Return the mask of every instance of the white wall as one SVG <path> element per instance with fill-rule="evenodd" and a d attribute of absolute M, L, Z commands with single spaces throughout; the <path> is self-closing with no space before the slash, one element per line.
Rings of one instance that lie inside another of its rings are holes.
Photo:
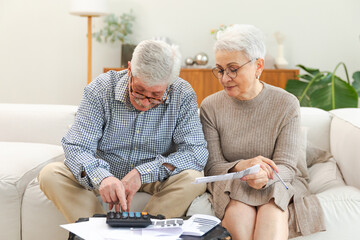
<path fill-rule="evenodd" d="M 297 64 L 332 71 L 338 62 L 342 61 L 346 63 L 350 76 L 355 71 L 360 70 L 360 43 L 359 39 L 360 7 L 360 0 L 261 0 L 255 1 L 233 0 L 216 1 L 211 0 L 110 0 L 111 11 L 117 14 L 128 12 L 132 7 L 136 16 L 133 39 L 135 43 L 156 36 L 165 36 L 180 46 L 183 57 L 192 57 L 200 51 L 209 54 L 211 66 L 215 62 L 212 47 L 214 40 L 209 31 L 221 24 L 244 23 L 252 24 L 263 30 L 267 37 L 266 44 L 270 55 L 277 57 L 277 45 L 273 33 L 279 31 L 287 37 L 284 44 L 286 58 L 292 68 Z M 69 0 L 0 0 L 0 102 L 17 103 L 79 104 L 87 79 L 87 19 L 68 14 Z M 118 67 L 120 63 L 120 46 L 93 41 L 93 78 L 102 73 L 104 67 Z M 103 23 L 103 18 L 93 18 L 93 30 L 99 30 Z"/>

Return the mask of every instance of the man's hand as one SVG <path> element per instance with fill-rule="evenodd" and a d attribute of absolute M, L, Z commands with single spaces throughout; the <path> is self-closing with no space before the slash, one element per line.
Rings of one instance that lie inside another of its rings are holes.
<path fill-rule="evenodd" d="M 109 204 L 109 210 L 111 210 L 115 204 L 115 211 L 118 212 L 120 211 L 120 204 L 123 211 L 126 211 L 127 207 L 126 197 L 125 192 L 125 188 L 123 184 L 120 180 L 115 177 L 110 177 L 104 178 L 100 185 L 99 190 L 100 195 L 103 201 Z"/>
<path fill-rule="evenodd" d="M 140 189 L 141 185 L 141 177 L 138 171 L 135 168 L 129 172 L 121 181 L 124 187 L 127 205 L 128 209 L 124 211 L 129 211 L 130 209 L 131 203 L 134 196 L 136 192 Z"/>

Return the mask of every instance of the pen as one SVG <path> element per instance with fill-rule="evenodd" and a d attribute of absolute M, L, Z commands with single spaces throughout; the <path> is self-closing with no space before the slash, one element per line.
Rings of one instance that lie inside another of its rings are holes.
<path fill-rule="evenodd" d="M 273 170 L 273 171 L 278 178 L 285 187 L 288 191 L 288 188 L 284 181 L 282 179 L 278 174 L 272 167 L 272 166 L 268 164 Z"/>

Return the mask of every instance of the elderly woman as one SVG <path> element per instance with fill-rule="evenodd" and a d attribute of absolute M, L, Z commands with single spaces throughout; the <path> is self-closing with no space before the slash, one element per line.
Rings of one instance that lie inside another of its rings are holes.
<path fill-rule="evenodd" d="M 306 181 L 300 171 L 297 164 L 299 159 L 300 109 L 298 100 L 292 95 L 281 89 L 267 84 L 259 80 L 264 66 L 265 47 L 261 31 L 251 25 L 233 25 L 217 35 L 218 39 L 215 45 L 216 66 L 213 70 L 214 75 L 218 78 L 224 89 L 206 98 L 201 105 L 200 114 L 206 139 L 208 143 L 209 157 L 205 170 L 205 175 L 216 175 L 243 170 L 256 164 L 260 164 L 260 171 L 256 174 L 246 176 L 241 179 L 210 183 L 208 187 L 216 215 L 222 220 L 222 225 L 227 228 L 234 239 L 285 239 L 324 230 L 321 207 L 317 198 L 309 192 Z M 285 183 L 285 185 L 275 176 L 273 171 L 277 172 Z"/>

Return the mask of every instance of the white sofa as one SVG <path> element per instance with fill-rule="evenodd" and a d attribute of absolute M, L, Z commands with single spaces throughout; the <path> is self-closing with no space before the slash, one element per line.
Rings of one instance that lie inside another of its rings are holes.
<path fill-rule="evenodd" d="M 69 234 L 58 225 L 66 223 L 64 218 L 40 190 L 36 177 L 42 167 L 52 161 L 62 161 L 64 157 L 60 141 L 74 120 L 77 106 L 45 105 L 0 104 L 0 161 L 1 165 L 0 174 L 0 239 L 23 240 L 66 239 Z M 325 214 L 325 222 L 327 231 L 296 239 L 300 240 L 321 239 L 353 239 L 360 235 L 360 180 L 357 176 L 360 171 L 360 109 L 341 109 L 328 112 L 313 108 L 302 108 L 302 125 L 308 128 L 307 138 L 317 146 L 332 153 L 336 161 L 316 164 L 309 169 L 310 177 L 310 187 L 318 196 Z M 189 208 L 188 215 L 195 213 L 211 213 L 211 207 L 205 195 L 196 199 Z M 150 196 L 144 193 L 137 193 L 131 210 L 141 210 Z"/>

